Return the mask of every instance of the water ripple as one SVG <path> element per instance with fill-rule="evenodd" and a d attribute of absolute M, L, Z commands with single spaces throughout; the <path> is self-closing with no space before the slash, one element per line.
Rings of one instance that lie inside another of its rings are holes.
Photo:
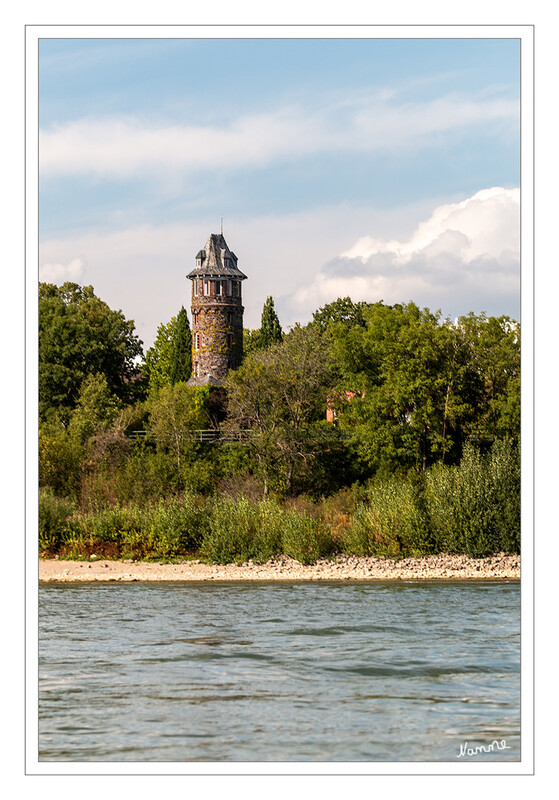
<path fill-rule="evenodd" d="M 520 743 L 519 622 L 519 588 L 517 584 L 365 584 L 261 584 L 199 585 L 195 584 L 47 585 L 40 588 L 40 759 L 47 761 L 455 761 L 461 743 L 506 738 L 509 749 L 489 755 L 495 760 L 518 760 Z M 488 753 L 471 758 L 488 761 Z"/>

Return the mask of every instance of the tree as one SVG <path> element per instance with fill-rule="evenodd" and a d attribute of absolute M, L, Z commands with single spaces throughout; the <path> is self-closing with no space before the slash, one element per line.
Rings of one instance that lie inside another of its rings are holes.
<path fill-rule="evenodd" d="M 260 347 L 268 347 L 273 344 L 281 342 L 283 338 L 283 334 L 279 319 L 275 311 L 273 297 L 269 296 L 265 301 L 261 317 L 260 342 Z"/>
<path fill-rule="evenodd" d="M 507 438 L 511 437 L 518 442 L 520 434 L 520 375 L 521 351 L 520 324 L 505 315 L 498 317 L 488 317 L 484 314 L 477 316 L 470 314 L 459 319 L 457 327 L 469 352 L 469 357 L 479 385 L 477 401 L 478 412 L 476 422 L 478 429 L 487 437 Z"/>
<path fill-rule="evenodd" d="M 434 314 L 427 309 L 421 310 L 414 304 L 390 307 L 380 303 L 368 307 L 364 312 L 364 327 L 358 326 L 335 338 L 335 347 L 339 363 L 344 364 L 344 374 L 338 388 L 338 409 L 340 424 L 353 430 L 357 453 L 371 469 L 391 472 L 416 468 L 423 469 L 452 451 L 456 458 L 459 454 L 463 427 L 473 415 L 472 397 L 469 391 L 467 354 L 456 332 L 448 322 L 441 323 L 439 313 Z"/>
<path fill-rule="evenodd" d="M 86 442 L 94 432 L 101 428 L 107 428 L 115 418 L 121 404 L 117 397 L 110 392 L 107 381 L 104 375 L 96 374 L 87 376 L 83 381 L 76 407 L 72 413 L 69 424 L 69 430 L 82 443 Z"/>
<path fill-rule="evenodd" d="M 266 496 L 271 485 L 288 493 L 292 491 L 296 473 L 308 468 L 325 443 L 319 426 L 325 415 L 327 389 L 330 384 L 331 361 L 319 331 L 311 327 L 303 328 L 296 326 L 281 342 L 250 354 L 238 370 L 229 374 L 226 384 L 228 395 L 228 427 L 233 430 L 250 429 L 249 443 L 258 464 Z"/>
<path fill-rule="evenodd" d="M 182 306 L 177 316 L 172 318 L 167 324 L 161 324 L 158 328 L 157 335 L 153 347 L 146 352 L 145 367 L 149 382 L 149 392 L 152 394 L 165 386 L 188 381 L 191 375 L 192 365 L 192 337 L 187 315 L 185 310 Z"/>
<path fill-rule="evenodd" d="M 196 452 L 196 446 L 192 436 L 192 431 L 207 428 L 208 422 L 209 387 L 189 387 L 183 381 L 174 385 L 169 384 L 162 387 L 158 393 L 150 399 L 150 426 L 155 436 L 159 447 L 172 454 L 176 461 L 179 474 L 189 456 Z"/>
<path fill-rule="evenodd" d="M 192 372 L 192 336 L 187 314 L 182 306 L 176 318 L 176 322 L 171 335 L 172 342 L 170 370 L 170 382 L 174 384 L 188 381 Z"/>
<path fill-rule="evenodd" d="M 76 406 L 83 381 L 89 375 L 99 374 L 105 377 L 109 391 L 124 401 L 128 397 L 130 382 L 136 371 L 135 359 L 142 354 L 142 343 L 135 334 L 133 321 L 126 320 L 121 311 L 114 311 L 94 294 L 93 286 L 82 287 L 74 283 L 66 283 L 60 287 L 42 282 L 39 287 L 39 411 L 41 419 L 58 415 L 66 423 L 72 410 Z"/>
<path fill-rule="evenodd" d="M 393 472 L 418 468 L 422 470 L 438 460 L 448 463 L 459 461 L 464 444 L 480 426 L 487 435 L 500 437 L 514 435 L 519 379 L 519 328 L 507 318 L 491 319 L 471 315 L 455 324 L 426 309 L 420 310 L 415 304 L 387 306 L 379 302 L 363 310 L 364 325 L 345 327 L 339 323 L 330 328 L 333 352 L 342 374 L 332 398 L 337 400 L 338 424 L 353 432 L 353 442 L 359 457 L 371 470 Z"/>
<path fill-rule="evenodd" d="M 283 338 L 283 333 L 279 319 L 275 311 L 273 298 L 269 295 L 264 304 L 261 319 L 261 327 L 255 330 L 243 329 L 243 353 L 245 357 L 251 353 L 268 347 L 276 343 L 280 343 Z"/>
<path fill-rule="evenodd" d="M 326 331 L 330 326 L 339 324 L 343 325 L 346 329 L 356 325 L 364 326 L 363 310 L 369 305 L 363 301 L 356 303 L 353 302 L 349 296 L 344 298 L 340 298 L 320 308 L 313 313 L 313 324 L 317 325 L 322 331 Z"/>

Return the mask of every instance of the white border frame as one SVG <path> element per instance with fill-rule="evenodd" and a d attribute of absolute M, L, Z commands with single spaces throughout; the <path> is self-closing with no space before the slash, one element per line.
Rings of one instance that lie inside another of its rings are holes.
<path fill-rule="evenodd" d="M 531 25 L 327 25 L 28 25 L 25 32 L 26 48 L 26 235 L 26 469 L 26 549 L 25 566 L 26 588 L 26 775 L 376 775 L 534 775 L 534 708 L 533 613 L 534 579 L 533 536 L 534 504 L 533 478 L 534 364 L 534 212 L 533 148 L 534 142 L 534 29 Z M 522 374 L 523 483 L 522 494 L 522 596 L 521 761 L 501 763 L 403 762 L 226 762 L 114 762 L 39 762 L 37 757 L 38 727 L 37 635 L 38 567 L 36 543 L 38 524 L 36 489 L 38 481 L 36 429 L 37 409 L 37 355 L 38 185 L 38 38 L 448 38 L 512 38 L 521 40 L 521 208 Z"/>

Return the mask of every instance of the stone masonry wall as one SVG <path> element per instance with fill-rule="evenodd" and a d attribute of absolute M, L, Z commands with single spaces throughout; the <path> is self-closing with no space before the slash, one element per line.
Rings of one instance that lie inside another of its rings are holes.
<path fill-rule="evenodd" d="M 192 299 L 192 353 L 193 375 L 204 378 L 208 373 L 220 381 L 226 378 L 229 369 L 237 369 L 240 365 L 242 358 L 243 326 L 243 309 L 241 297 L 202 295 L 195 295 L 193 284 Z"/>

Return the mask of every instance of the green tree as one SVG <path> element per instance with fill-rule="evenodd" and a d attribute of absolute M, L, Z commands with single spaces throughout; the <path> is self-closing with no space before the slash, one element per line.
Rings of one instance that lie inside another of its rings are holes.
<path fill-rule="evenodd" d="M 283 338 L 283 333 L 280 322 L 274 307 L 273 297 L 269 296 L 265 301 L 261 317 L 260 338 L 260 347 L 268 347 L 273 344 L 281 342 Z"/>
<path fill-rule="evenodd" d="M 273 298 L 269 295 L 264 304 L 261 319 L 261 327 L 255 330 L 243 329 L 243 353 L 245 357 L 252 353 L 265 348 L 282 341 L 283 337 L 283 333 L 279 319 L 275 310 Z"/>
<path fill-rule="evenodd" d="M 210 392 L 209 387 L 189 387 L 183 382 L 163 386 L 150 400 L 150 427 L 156 439 L 158 447 L 172 455 L 176 462 L 179 476 L 184 467 L 197 451 L 197 447 L 191 431 L 205 428 L 209 425 L 208 411 Z"/>
<path fill-rule="evenodd" d="M 187 315 L 185 310 L 182 306 L 180 312 L 168 322 L 159 326 L 154 344 L 146 353 L 145 368 L 148 378 L 150 395 L 165 386 L 187 381 L 190 377 L 192 368 L 192 337 Z"/>
<path fill-rule="evenodd" d="M 512 438 L 518 442 L 520 434 L 520 381 L 521 347 L 520 324 L 505 315 L 500 317 L 488 317 L 484 314 L 477 316 L 470 314 L 458 320 L 457 328 L 469 353 L 469 358 L 478 382 L 476 427 L 478 433 L 488 438 Z"/>
<path fill-rule="evenodd" d="M 50 487 L 57 495 L 76 496 L 78 491 L 84 454 L 84 450 L 81 444 L 68 430 L 58 423 L 54 422 L 40 422 L 39 427 L 38 447 L 39 463 L 39 484 L 41 488 Z"/>
<path fill-rule="evenodd" d="M 333 346 L 344 373 L 336 394 L 340 424 L 354 430 L 354 443 L 360 458 L 374 471 L 392 472 L 414 468 L 425 470 L 428 465 L 451 454 L 453 458 L 458 458 L 465 429 L 474 416 L 475 400 L 475 378 L 463 340 L 456 329 L 448 322 L 441 323 L 439 313 L 433 314 L 427 309 L 420 310 L 415 304 L 390 307 L 380 303 L 369 306 L 363 313 L 364 326 L 355 326 L 347 330 L 337 329 Z"/>
<path fill-rule="evenodd" d="M 192 336 L 187 314 L 182 306 L 176 318 L 176 323 L 172 332 L 171 364 L 170 365 L 170 380 L 172 384 L 188 381 L 191 376 L 192 370 Z"/>
<path fill-rule="evenodd" d="M 229 374 L 226 384 L 228 395 L 228 427 L 233 430 L 250 429 L 249 443 L 259 468 L 266 496 L 271 487 L 291 493 L 298 473 L 310 469 L 316 456 L 324 446 L 324 438 L 321 426 L 325 414 L 327 389 L 331 380 L 331 361 L 319 331 L 311 327 L 303 328 L 296 326 L 281 342 L 250 354 L 238 370 Z"/>
<path fill-rule="evenodd" d="M 323 332 L 332 326 L 341 324 L 346 329 L 356 325 L 363 326 L 365 325 L 363 313 L 368 304 L 363 301 L 356 303 L 353 302 L 350 297 L 340 298 L 322 307 L 313 313 L 313 324 L 317 325 Z"/>
<path fill-rule="evenodd" d="M 86 442 L 99 428 L 107 428 L 115 418 L 122 404 L 117 397 L 110 392 L 105 375 L 95 374 L 86 377 L 82 384 L 76 407 L 72 413 L 69 424 L 69 430 L 82 443 Z"/>
<path fill-rule="evenodd" d="M 75 407 L 83 381 L 89 375 L 100 374 L 105 376 L 110 391 L 123 401 L 130 395 L 130 382 L 136 372 L 135 359 L 142 354 L 142 343 L 135 334 L 133 321 L 126 320 L 121 311 L 114 311 L 94 294 L 93 286 L 82 287 L 74 283 L 66 283 L 61 287 L 41 282 L 39 289 L 38 323 L 39 327 L 39 411 L 41 419 L 58 416 L 67 423 L 71 410 Z"/>

